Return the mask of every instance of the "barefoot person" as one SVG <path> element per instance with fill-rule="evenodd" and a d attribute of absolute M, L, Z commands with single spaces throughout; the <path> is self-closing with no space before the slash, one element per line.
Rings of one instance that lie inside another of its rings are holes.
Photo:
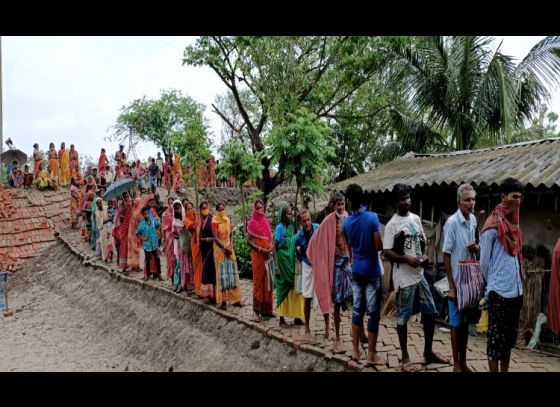
<path fill-rule="evenodd" d="M 457 285 L 459 281 L 459 261 L 467 260 L 469 254 L 476 255 L 479 251 L 475 239 L 477 224 L 474 214 L 476 195 L 473 187 L 468 184 L 461 184 L 457 191 L 457 199 L 459 210 L 447 220 L 444 227 L 444 234 L 443 255 L 445 271 L 449 282 L 448 304 L 449 324 L 451 328 L 451 337 L 454 367 L 453 372 L 471 372 L 466 362 L 466 357 L 468 338 L 468 328 L 470 323 L 478 323 L 481 313 L 477 307 L 461 310 L 457 309 Z"/>
<path fill-rule="evenodd" d="M 345 210 L 345 198 L 342 193 L 336 192 L 331 199 L 332 205 L 336 210 L 325 218 L 311 239 L 307 249 L 307 256 L 312 263 L 314 287 L 319 307 L 324 316 L 326 334 L 329 338 L 330 326 L 330 311 L 334 303 L 335 344 L 334 349 L 338 354 L 346 351 L 340 337 L 340 309 L 347 310 L 348 303 L 352 296 L 352 272 L 350 264 L 349 248 L 342 231 L 343 219 L 348 215 Z"/>
<path fill-rule="evenodd" d="M 352 283 L 354 304 L 352 314 L 352 340 L 353 346 L 352 359 L 357 362 L 361 354 L 359 347 L 360 336 L 363 332 L 363 320 L 366 313 L 368 317 L 367 327 L 368 335 L 368 351 L 366 364 L 371 365 L 386 364 L 386 359 L 377 354 L 376 346 L 377 342 L 382 301 L 382 273 L 378 256 L 378 252 L 382 249 L 382 242 L 380 234 L 380 224 L 376 214 L 367 210 L 367 206 L 363 205 L 364 195 L 362 188 L 356 184 L 350 184 L 345 191 L 347 204 L 353 213 L 345 218 L 343 224 L 343 233 L 352 251 Z"/>
<path fill-rule="evenodd" d="M 258 199 L 253 203 L 253 213 L 247 225 L 248 237 L 248 244 L 251 248 L 251 254 L 253 278 L 253 311 L 255 315 L 254 322 L 261 322 L 263 316 L 274 316 L 273 311 L 273 293 L 268 287 L 268 283 L 267 272 L 265 264 L 272 252 L 272 248 L 271 244 L 272 238 L 270 223 L 265 214 L 265 208 L 262 200 Z"/>
<path fill-rule="evenodd" d="M 310 211 L 304 208 L 300 212 L 300 227 L 295 236 L 295 253 L 297 261 L 301 262 L 302 276 L 302 294 L 304 299 L 305 333 L 301 341 L 309 343 L 313 342 L 313 338 L 310 331 L 310 327 L 311 309 L 314 298 L 316 298 L 315 294 L 313 281 L 314 273 L 311 263 L 306 254 L 308 244 L 314 233 L 320 226 L 316 223 L 312 223 Z M 329 322 L 329 314 L 325 319 L 326 327 L 326 339 L 330 341 Z"/>
<path fill-rule="evenodd" d="M 292 213 L 286 205 L 280 207 L 278 214 L 278 223 L 276 227 L 274 242 L 277 271 L 275 280 L 277 311 L 280 321 L 280 325 L 286 325 L 285 317 L 294 318 L 294 323 L 298 325 L 303 325 L 304 309 L 304 305 L 303 296 L 295 292 L 294 284 L 295 268 L 294 227 L 292 221 Z"/>

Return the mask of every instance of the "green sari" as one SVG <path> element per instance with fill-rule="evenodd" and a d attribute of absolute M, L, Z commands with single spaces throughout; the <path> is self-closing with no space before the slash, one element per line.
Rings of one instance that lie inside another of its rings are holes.
<path fill-rule="evenodd" d="M 276 300 L 278 306 L 281 304 L 294 286 L 295 263 L 294 228 L 293 223 L 290 223 L 287 228 L 281 222 L 283 210 L 287 206 L 283 206 L 279 209 L 277 226 L 274 239 L 278 241 L 278 248 L 276 252 L 276 256 L 280 274 L 275 276 Z"/>

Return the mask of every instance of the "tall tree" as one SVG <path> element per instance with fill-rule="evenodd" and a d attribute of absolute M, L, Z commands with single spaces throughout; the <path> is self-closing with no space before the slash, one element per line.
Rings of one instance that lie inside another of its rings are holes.
<path fill-rule="evenodd" d="M 393 125 L 397 133 L 401 151 L 424 151 L 453 148 L 458 150 L 475 148 L 481 137 L 496 143 L 512 142 L 512 135 L 536 114 L 541 103 L 551 97 L 546 87 L 558 82 L 560 70 L 560 37 L 547 37 L 535 45 L 519 64 L 515 64 L 512 57 L 502 53 L 500 47 L 492 37 L 458 36 L 454 37 L 422 37 L 412 43 L 393 47 L 392 64 L 389 70 L 390 85 L 403 91 L 404 95 L 409 95 L 410 111 L 398 108 L 392 108 Z"/>
<path fill-rule="evenodd" d="M 203 115 L 205 109 L 204 105 L 198 103 L 188 96 L 183 96 L 179 90 L 162 90 L 161 96 L 157 99 L 149 99 L 145 97 L 135 100 L 129 105 L 122 108 L 113 129 L 113 133 L 107 137 L 113 141 L 123 141 L 128 139 L 135 140 L 150 141 L 163 150 L 164 154 L 168 155 L 175 148 L 185 151 L 184 134 L 196 134 L 199 138 L 208 139 L 208 126 Z"/>
<path fill-rule="evenodd" d="M 330 129 L 312 113 L 303 108 L 299 108 L 296 112 L 287 114 L 285 124 L 274 128 L 271 133 L 268 141 L 271 146 L 271 153 L 273 161 L 279 165 L 279 171 L 287 173 L 290 181 L 296 180 L 296 195 L 294 205 L 297 209 L 298 194 L 304 186 L 307 191 L 317 195 L 323 191 L 322 183 L 327 166 L 328 160 L 334 156 L 334 150 L 329 144 Z"/>
<path fill-rule="evenodd" d="M 228 144 L 224 144 L 220 149 L 223 158 L 220 164 L 221 171 L 227 176 L 231 176 L 235 177 L 236 185 L 240 188 L 242 200 L 243 234 L 245 234 L 247 223 L 247 212 L 245 207 L 244 184 L 248 181 L 259 179 L 262 175 L 263 166 L 260 162 L 259 155 L 254 156 L 247 151 L 247 146 L 241 141 L 237 139 L 232 139 Z"/>
<path fill-rule="evenodd" d="M 234 133 L 246 134 L 253 153 L 265 152 L 261 157 L 263 166 L 261 188 L 265 197 L 283 180 L 283 174 L 270 175 L 271 158 L 267 151 L 266 137 L 272 127 L 282 124 L 287 114 L 293 114 L 302 106 L 321 120 L 335 114 L 342 103 L 353 96 L 359 88 L 370 80 L 385 60 L 384 54 L 392 40 L 399 43 L 398 39 L 379 37 L 322 36 L 318 37 L 236 37 L 212 36 L 199 38 L 195 45 L 185 48 L 183 63 L 195 66 L 209 66 L 227 87 L 235 103 L 238 113 L 243 120 L 242 127 L 228 119 L 228 114 L 213 104 L 214 111 L 230 126 Z"/>

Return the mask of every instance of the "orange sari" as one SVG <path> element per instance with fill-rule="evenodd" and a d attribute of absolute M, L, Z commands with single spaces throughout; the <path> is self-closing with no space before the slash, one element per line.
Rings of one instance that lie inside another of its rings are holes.
<path fill-rule="evenodd" d="M 202 260 L 200 252 L 199 237 L 197 225 L 200 224 L 200 219 L 196 214 L 194 208 L 187 211 L 185 218 L 185 225 L 191 236 L 191 244 L 192 262 L 194 273 L 194 277 L 195 295 L 202 296 L 201 290 L 202 276 Z"/>
<path fill-rule="evenodd" d="M 59 164 L 57 152 L 54 150 L 49 150 L 49 161 L 48 161 L 51 168 L 49 176 L 50 176 L 50 178 L 58 182 L 59 178 Z"/>
<path fill-rule="evenodd" d="M 213 248 L 216 272 L 216 303 L 220 304 L 224 302 L 236 303 L 241 302 L 242 297 L 240 287 L 239 283 L 236 288 L 222 291 L 220 283 L 220 264 L 227 259 L 224 249 L 223 251 L 215 242 Z M 221 212 L 216 212 L 212 220 L 212 231 L 217 233 L 218 238 L 225 246 L 229 246 L 231 243 L 230 239 L 231 225 L 230 221 L 223 211 Z M 235 253 L 233 251 L 233 247 L 231 247 L 232 251 L 230 258 L 231 260 L 236 261 Z M 237 281 L 240 282 L 238 272 L 237 270 Z"/>
<path fill-rule="evenodd" d="M 69 156 L 69 150 L 65 149 L 63 150 L 59 150 L 58 156 L 59 154 L 60 172 L 60 185 L 66 186 L 70 183 L 70 179 Z"/>

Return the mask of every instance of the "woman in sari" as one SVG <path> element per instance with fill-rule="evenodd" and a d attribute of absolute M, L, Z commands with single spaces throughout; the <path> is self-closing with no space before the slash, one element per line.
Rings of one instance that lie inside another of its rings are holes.
<path fill-rule="evenodd" d="M 58 156 L 60 165 L 60 171 L 59 178 L 60 176 L 59 184 L 62 186 L 66 186 L 69 184 L 70 178 L 69 155 L 69 151 L 65 147 L 65 142 L 61 143 L 61 148 L 58 152 Z"/>
<path fill-rule="evenodd" d="M 36 185 L 39 190 L 46 189 L 49 185 L 49 174 L 47 170 L 45 168 L 44 164 L 41 163 L 39 166 L 39 170 L 38 175 L 34 181 L 33 183 Z"/>
<path fill-rule="evenodd" d="M 107 159 L 106 152 L 104 148 L 102 148 L 98 162 L 98 171 L 99 173 L 108 171 L 107 170 Z"/>
<path fill-rule="evenodd" d="M 133 202 L 131 221 L 128 228 L 128 243 L 127 266 L 135 271 L 140 270 L 140 252 L 143 246 L 142 238 L 136 235 L 136 231 L 143 218 L 142 215 L 142 200 L 140 197 L 136 197 Z"/>
<path fill-rule="evenodd" d="M 167 262 L 167 277 L 170 282 L 173 283 L 173 276 L 175 269 L 176 264 L 175 259 L 174 252 L 173 229 L 173 222 L 174 212 L 173 207 L 174 197 L 168 197 L 167 204 L 167 208 L 162 215 L 162 223 L 163 245 Z"/>
<path fill-rule="evenodd" d="M 241 307 L 241 295 L 239 275 L 236 262 L 232 239 L 232 229 L 230 220 L 225 211 L 225 203 L 219 203 L 216 207 L 216 213 L 213 217 L 212 222 L 212 228 L 214 239 L 214 256 L 216 271 L 216 300 L 217 304 L 221 304 L 221 308 L 224 309 L 227 307 L 227 302 L 231 302 L 235 306 Z M 220 269 L 220 265 L 227 260 L 232 260 L 235 264 L 235 269 L 237 285 L 235 288 L 225 289 L 221 286 Z"/>
<path fill-rule="evenodd" d="M 76 228 L 78 223 L 79 207 L 79 202 L 80 194 L 74 178 L 71 178 L 71 183 L 70 190 L 71 198 L 70 207 L 71 227 L 72 229 Z"/>
<path fill-rule="evenodd" d="M 191 270 L 193 271 L 193 275 L 195 295 L 201 297 L 202 265 L 202 261 L 200 252 L 199 231 L 200 219 L 191 203 L 189 203 L 186 210 L 185 225 L 190 235 L 191 249 Z"/>
<path fill-rule="evenodd" d="M 295 318 L 294 323 L 298 325 L 303 325 L 304 309 L 304 303 L 302 294 L 296 294 L 294 287 L 295 263 L 294 230 L 291 212 L 287 206 L 283 205 L 279 210 L 278 215 L 278 222 L 275 234 L 275 246 L 277 265 L 277 272 L 275 282 L 276 292 L 277 312 L 280 317 L 280 325 L 286 325 L 285 317 Z"/>
<path fill-rule="evenodd" d="M 74 144 L 71 144 L 69 154 L 69 161 L 70 175 L 71 179 L 72 177 L 76 178 L 76 177 L 79 172 L 79 166 L 78 153 L 76 149 L 75 151 L 75 147 Z"/>
<path fill-rule="evenodd" d="M 180 188 L 182 184 L 181 161 L 181 159 L 179 155 L 175 153 L 175 161 L 173 165 L 173 189 L 175 193 L 179 192 Z"/>
<path fill-rule="evenodd" d="M 104 209 L 103 205 L 102 198 L 96 198 L 96 207 L 94 215 L 95 219 L 95 226 L 97 230 L 96 249 L 96 254 L 100 259 L 104 259 L 105 257 L 107 242 L 107 240 L 105 228 L 107 220 L 107 215 Z"/>
<path fill-rule="evenodd" d="M 186 280 L 184 284 L 184 288 L 187 292 L 188 296 L 194 293 L 195 286 L 194 285 L 194 272 L 192 254 L 192 239 L 191 234 L 188 230 L 187 225 L 187 213 L 190 209 L 192 214 L 194 210 L 193 204 L 186 199 L 182 199 L 182 204 L 185 211 L 183 219 L 184 221 L 184 228 L 182 232 L 185 241 L 184 242 L 185 261 L 188 263 L 188 268 L 186 272 Z"/>
<path fill-rule="evenodd" d="M 262 316 L 274 316 L 273 311 L 273 296 L 272 292 L 268 287 L 268 278 L 265 263 L 269 258 L 272 253 L 272 236 L 270 223 L 266 217 L 263 200 L 257 199 L 253 205 L 254 210 L 252 216 L 247 225 L 248 235 L 248 244 L 252 249 L 251 253 L 253 280 L 253 309 L 255 316 L 254 322 L 262 322 Z"/>
<path fill-rule="evenodd" d="M 175 292 L 179 292 L 187 288 L 187 277 L 190 273 L 190 269 L 188 261 L 187 250 L 187 233 L 185 225 L 185 211 L 183 205 L 179 200 L 174 200 L 173 205 L 174 215 L 172 223 L 172 227 L 174 246 L 174 255 L 176 264 L 173 277 L 173 284 Z"/>
<path fill-rule="evenodd" d="M 125 272 L 128 266 L 127 261 L 128 257 L 129 235 L 129 227 L 131 222 L 132 216 L 132 202 L 130 201 L 130 197 L 128 193 L 124 193 L 123 198 L 124 206 L 122 212 L 122 221 L 119 228 L 119 239 L 120 243 L 119 254 L 119 264 L 121 271 Z"/>
<path fill-rule="evenodd" d="M 171 162 L 170 158 L 166 156 L 165 158 L 163 175 L 165 187 L 168 191 L 168 195 L 170 195 L 171 189 Z"/>
<path fill-rule="evenodd" d="M 54 180 L 58 183 L 59 177 L 59 165 L 57 152 L 56 152 L 54 143 L 50 143 L 49 148 L 48 159 L 48 163 L 50 167 L 50 170 L 49 177 Z"/>
<path fill-rule="evenodd" d="M 114 244 L 114 251 L 116 254 L 117 265 L 119 262 L 119 254 L 121 242 L 120 236 L 121 225 L 124 220 L 124 203 L 122 202 L 119 204 L 118 199 L 116 205 L 119 205 L 114 217 L 113 225 L 111 233 L 113 238 Z"/>
<path fill-rule="evenodd" d="M 200 204 L 200 218 L 201 220 L 199 230 L 200 254 L 202 262 L 202 268 L 201 291 L 202 297 L 214 304 L 216 303 L 215 287 L 216 283 L 216 271 L 214 259 L 214 251 L 213 249 L 214 239 L 212 231 L 212 216 L 209 212 L 209 204 L 205 201 Z"/>

